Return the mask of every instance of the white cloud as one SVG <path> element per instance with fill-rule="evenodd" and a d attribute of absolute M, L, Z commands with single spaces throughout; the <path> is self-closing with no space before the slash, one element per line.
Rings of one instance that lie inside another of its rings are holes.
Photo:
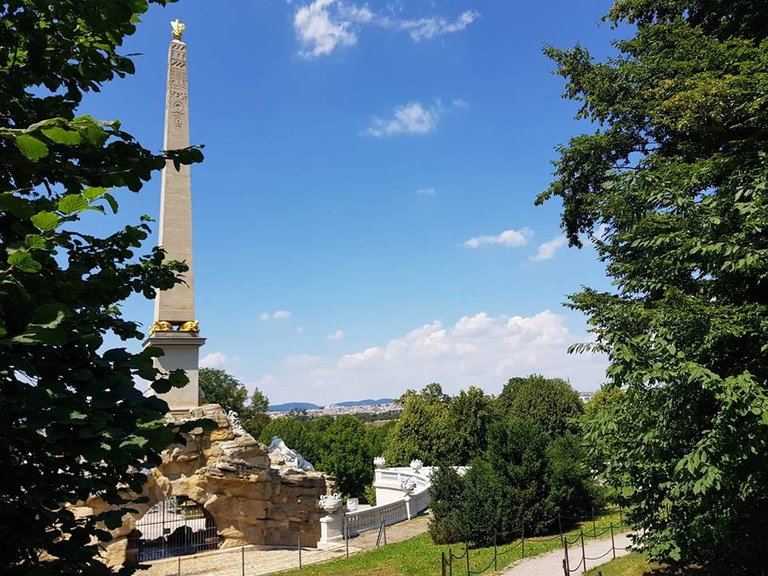
<path fill-rule="evenodd" d="M 220 352 L 214 352 L 207 355 L 200 359 L 199 366 L 202 367 L 226 369 L 237 359 Z"/>
<path fill-rule="evenodd" d="M 286 320 L 292 317 L 292 313 L 288 311 L 284 310 L 278 310 L 273 312 L 263 312 L 259 315 L 259 319 L 263 321 L 272 320 Z"/>
<path fill-rule="evenodd" d="M 385 119 L 378 117 L 372 118 L 371 124 L 364 133 L 374 137 L 382 138 L 400 134 L 426 134 L 435 130 L 443 111 L 442 105 L 438 102 L 428 108 L 418 102 L 413 102 L 395 108 L 392 118 Z"/>
<path fill-rule="evenodd" d="M 341 330 L 336 330 L 328 335 L 328 339 L 331 340 L 339 340 L 343 339 L 344 335 L 343 331 Z"/>
<path fill-rule="evenodd" d="M 547 310 L 529 316 L 493 316 L 483 312 L 462 317 L 450 326 L 438 321 L 430 322 L 388 342 L 336 358 L 328 357 L 303 356 L 286 359 L 286 373 L 279 376 L 280 386 L 274 388 L 275 401 L 312 401 L 324 403 L 369 397 L 397 396 L 408 388 L 420 388 L 431 382 L 440 382 L 448 393 L 453 394 L 472 385 L 479 386 L 489 393 L 498 393 L 509 377 L 538 373 L 551 377 L 569 378 L 574 386 L 581 389 L 597 389 L 604 379 L 607 363 L 604 357 L 597 355 L 567 355 L 567 347 L 574 342 L 588 340 L 587 335 L 571 333 L 563 318 Z"/>
<path fill-rule="evenodd" d="M 508 247 L 517 247 L 525 245 L 534 233 L 528 228 L 524 228 L 520 230 L 508 229 L 496 235 L 483 235 L 471 238 L 463 243 L 464 245 L 471 248 L 477 248 L 484 245 L 500 245 Z"/>
<path fill-rule="evenodd" d="M 560 235 L 549 241 L 543 243 L 539 246 L 535 255 L 531 257 L 531 260 L 538 261 L 548 260 L 552 258 L 557 250 L 566 244 L 566 239 L 564 236 Z"/>
<path fill-rule="evenodd" d="M 457 104 L 456 100 L 452 101 L 450 107 L 445 107 L 440 99 L 435 99 L 431 105 L 426 105 L 419 102 L 411 102 L 394 108 L 391 118 L 383 118 L 376 116 L 371 118 L 370 125 L 362 134 L 379 138 L 384 138 L 402 134 L 420 135 L 427 134 L 436 130 L 440 120 L 447 110 L 451 108 L 465 108 L 465 104 Z M 421 193 L 435 193 L 433 188 L 425 188 Z"/>
<path fill-rule="evenodd" d="M 433 17 L 410 20 L 406 20 L 398 22 L 397 27 L 402 30 L 406 30 L 415 42 L 432 39 L 443 35 L 464 30 L 478 18 L 480 14 L 475 11 L 465 11 L 452 22 L 441 17 Z"/>
<path fill-rule="evenodd" d="M 434 188 L 420 188 L 422 189 L 417 189 L 416 193 L 419 195 L 424 195 L 428 196 L 435 195 L 436 193 L 436 189 Z"/>
<path fill-rule="evenodd" d="M 302 48 L 300 55 L 307 58 L 316 58 L 329 55 L 338 47 L 351 46 L 357 43 L 359 31 L 364 27 L 374 27 L 407 32 L 415 43 L 464 30 L 480 16 L 476 11 L 465 11 L 453 21 L 440 16 L 434 16 L 412 19 L 403 19 L 375 13 L 366 6 L 347 3 L 340 0 L 313 0 L 308 4 L 299 5 L 294 14 L 294 29 Z"/>
<path fill-rule="evenodd" d="M 355 44 L 357 40 L 356 34 L 350 30 L 351 22 L 334 19 L 330 11 L 337 0 L 315 0 L 310 4 L 299 7 L 294 16 L 294 28 L 301 44 L 306 48 L 299 53 L 304 57 L 314 58 L 332 53 L 337 46 L 347 46 Z"/>

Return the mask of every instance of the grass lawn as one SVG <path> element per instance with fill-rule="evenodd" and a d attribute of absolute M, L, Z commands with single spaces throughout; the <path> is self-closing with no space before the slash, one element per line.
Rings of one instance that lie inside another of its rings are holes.
<path fill-rule="evenodd" d="M 588 571 L 586 576 L 716 576 L 697 567 L 692 567 L 680 570 L 673 570 L 654 562 L 649 562 L 647 555 L 634 553 L 627 556 L 622 557 Z"/>
<path fill-rule="evenodd" d="M 587 576 L 641 576 L 649 572 L 654 569 L 661 568 L 656 564 L 649 564 L 648 558 L 643 554 L 633 553 L 587 571 Z"/>
<path fill-rule="evenodd" d="M 319 575 L 330 576 L 348 576 L 364 574 L 366 576 L 437 576 L 441 574 L 441 553 L 449 553 L 449 546 L 433 544 L 429 535 L 425 533 L 408 540 L 384 546 L 372 551 L 360 553 L 347 559 L 338 559 L 325 563 L 306 566 L 301 570 L 297 569 L 279 573 L 284 575 L 307 576 Z M 525 538 L 525 556 L 529 557 L 560 548 L 561 544 L 559 535 L 546 537 Z M 469 549 L 470 565 L 471 569 L 475 574 L 489 565 L 492 574 L 494 553 L 493 548 Z M 522 544 L 520 540 L 498 547 L 497 565 L 499 569 L 521 558 Z M 587 538 L 595 531 L 598 535 L 612 524 L 617 525 L 620 519 L 618 514 L 609 514 L 597 518 L 593 527 L 592 520 L 581 524 Z M 454 574 L 466 574 L 466 558 L 454 560 Z M 462 555 L 464 550 L 461 545 L 450 546 L 454 555 Z M 578 528 L 567 533 L 571 540 L 580 533 Z"/>

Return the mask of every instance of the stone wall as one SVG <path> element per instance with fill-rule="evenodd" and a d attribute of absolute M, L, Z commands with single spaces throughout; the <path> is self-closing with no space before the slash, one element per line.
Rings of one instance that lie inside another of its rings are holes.
<path fill-rule="evenodd" d="M 317 507 L 318 497 L 332 492 L 334 480 L 319 472 L 306 472 L 287 466 L 271 466 L 267 448 L 245 432 L 217 404 L 208 404 L 191 410 L 187 415 L 174 414 L 174 419 L 207 418 L 217 421 L 218 427 L 210 432 L 190 435 L 186 445 L 175 445 L 163 452 L 163 464 L 150 472 L 144 493 L 148 498 L 148 503 L 132 506 L 140 513 L 126 515 L 123 526 L 113 532 L 114 540 L 110 542 L 105 552 L 105 561 L 111 566 L 120 566 L 125 560 L 128 536 L 134 529 L 136 524 L 151 507 L 171 496 L 185 496 L 204 507 L 213 517 L 224 548 L 246 545 L 295 545 L 299 533 L 305 546 L 315 546 L 320 537 L 319 519 L 324 513 Z M 105 508 L 103 503 L 95 497 L 77 511 L 82 514 L 97 513 Z"/>

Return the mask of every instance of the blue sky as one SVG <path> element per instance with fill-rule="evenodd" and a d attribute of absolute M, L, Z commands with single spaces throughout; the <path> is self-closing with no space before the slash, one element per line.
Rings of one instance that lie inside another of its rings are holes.
<path fill-rule="evenodd" d="M 162 148 L 166 56 L 172 19 L 185 21 L 189 60 L 192 142 L 205 145 L 206 160 L 192 171 L 197 313 L 207 343 L 201 352 L 204 364 L 227 369 L 250 387 L 259 386 L 274 403 L 298 400 L 326 403 L 359 398 L 390 396 L 437 381 L 451 394 L 474 384 L 496 394 L 509 377 L 535 372 L 567 378 L 579 390 L 595 390 L 601 383 L 606 362 L 603 358 L 567 356 L 567 345 L 585 339 L 583 317 L 561 305 L 580 285 L 609 286 L 592 249 L 567 249 L 559 232 L 559 202 L 535 208 L 532 201 L 550 181 L 556 146 L 590 127 L 572 120 L 578 105 L 562 99 L 563 82 L 541 51 L 546 43 L 566 48 L 580 41 L 600 57 L 610 54 L 616 31 L 599 21 L 611 2 L 448 0 L 341 2 L 337 0 L 230 0 L 224 4 L 189 0 L 149 12 L 123 52 L 136 54 L 137 75 L 111 83 L 83 102 L 82 111 L 102 119 L 117 119 L 149 149 Z M 159 176 L 138 195 L 121 193 L 121 222 L 159 213 Z M 125 316 L 151 325 L 152 303 L 136 298 L 125 304 Z M 90 218 L 88 226 L 107 231 L 115 220 Z"/>

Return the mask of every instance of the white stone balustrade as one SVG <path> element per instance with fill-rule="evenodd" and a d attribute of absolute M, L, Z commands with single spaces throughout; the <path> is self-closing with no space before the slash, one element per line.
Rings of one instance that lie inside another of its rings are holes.
<path fill-rule="evenodd" d="M 399 468 L 376 468 L 374 484 L 378 505 L 370 508 L 342 513 L 331 513 L 321 519 L 321 537 L 317 547 L 326 549 L 340 546 L 345 522 L 348 536 L 354 536 L 369 530 L 377 530 L 383 522 L 388 526 L 414 517 L 428 508 L 430 502 L 431 468 L 426 467 L 416 471 L 409 467 Z"/>

